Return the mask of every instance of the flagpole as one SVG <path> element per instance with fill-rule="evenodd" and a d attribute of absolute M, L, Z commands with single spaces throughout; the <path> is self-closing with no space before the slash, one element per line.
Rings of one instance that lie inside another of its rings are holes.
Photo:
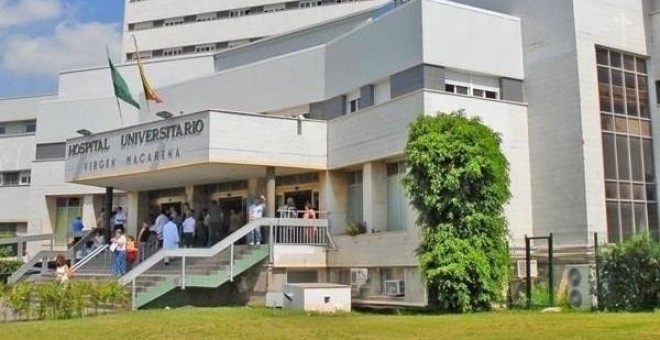
<path fill-rule="evenodd" d="M 116 91 L 112 91 L 115 93 L 115 97 L 118 110 L 119 114 L 121 127 L 123 127 L 123 117 L 120 104 L 119 99 L 116 94 Z M 108 59 L 110 60 L 109 48 L 106 44 L 106 51 Z M 111 78 L 112 76 L 112 70 L 110 70 L 111 74 Z M 113 88 L 114 86 L 114 81 L 113 83 Z"/>

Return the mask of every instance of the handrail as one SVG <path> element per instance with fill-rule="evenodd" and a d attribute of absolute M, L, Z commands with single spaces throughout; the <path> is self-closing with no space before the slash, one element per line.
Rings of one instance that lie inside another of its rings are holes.
<path fill-rule="evenodd" d="M 81 239 L 70 247 L 69 247 L 68 251 L 68 255 L 70 259 L 72 264 L 74 264 L 78 262 L 77 256 L 78 250 L 83 252 L 82 258 L 86 257 L 88 254 L 84 253 L 87 248 L 86 245 L 92 238 L 96 234 L 97 229 L 92 229 L 90 230 L 83 230 L 83 235 Z"/>
<path fill-rule="evenodd" d="M 124 275 L 119 280 L 120 284 L 127 285 L 154 266 L 167 257 L 212 257 L 229 248 L 235 243 L 245 237 L 251 232 L 257 228 L 264 226 L 284 225 L 289 226 L 312 227 L 328 227 L 328 221 L 324 219 L 309 219 L 287 218 L 262 218 L 248 223 L 231 234 L 210 248 L 200 249 L 202 248 L 184 248 L 172 250 L 161 249 Z"/>
<path fill-rule="evenodd" d="M 91 252 L 89 253 L 79 261 L 78 261 L 69 269 L 73 272 L 77 271 L 78 269 L 86 264 L 104 251 L 108 248 L 108 244 L 103 244 L 103 245 L 95 249 Z"/>
<path fill-rule="evenodd" d="M 34 235 L 23 235 L 17 236 L 12 238 L 0 239 L 0 245 L 15 244 L 23 242 L 38 241 L 49 240 L 53 239 L 54 235 L 52 234 L 36 234 Z"/>
<path fill-rule="evenodd" d="M 24 275 L 30 270 L 32 269 L 37 262 L 42 261 L 47 258 L 51 258 L 56 256 L 62 252 L 56 251 L 40 251 L 37 255 L 33 256 L 30 260 L 24 264 L 9 277 L 7 281 L 9 283 L 14 283 Z M 42 273 L 47 266 L 48 265 L 42 262 Z"/>

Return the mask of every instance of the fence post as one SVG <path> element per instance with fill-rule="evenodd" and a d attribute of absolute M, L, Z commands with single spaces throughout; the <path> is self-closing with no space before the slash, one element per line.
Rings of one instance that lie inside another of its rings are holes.
<path fill-rule="evenodd" d="M 526 260 L 525 258 L 526 264 L 526 288 L 527 304 L 527 308 L 531 310 L 531 296 L 532 292 L 531 273 L 530 245 L 530 241 L 529 237 L 525 234 Z"/>
<path fill-rule="evenodd" d="M 596 310 L 600 310 L 601 285 L 600 280 L 600 267 L 599 254 L 598 233 L 594 231 L 594 246 L 595 268 L 596 291 Z"/>
<path fill-rule="evenodd" d="M 234 277 L 233 273 L 234 251 L 234 243 L 231 243 L 230 248 L 230 282 L 233 282 L 233 277 Z"/>
<path fill-rule="evenodd" d="M 17 259 L 22 261 L 23 247 L 23 237 L 21 236 L 18 237 L 17 252 L 17 256 L 16 254 Z"/>
<path fill-rule="evenodd" d="M 273 264 L 274 258 L 274 249 L 275 239 L 274 226 L 272 222 L 270 223 L 269 232 L 269 263 Z"/>
<path fill-rule="evenodd" d="M 182 258 L 182 273 L 181 286 L 182 290 L 185 290 L 186 286 L 186 273 L 185 268 L 186 262 L 186 258 L 184 255 Z"/>
<path fill-rule="evenodd" d="M 553 268 L 554 268 L 553 245 L 553 233 L 550 233 L 548 240 L 548 252 L 549 262 L 548 266 L 549 274 L 549 303 L 551 307 L 554 306 L 554 272 Z"/>

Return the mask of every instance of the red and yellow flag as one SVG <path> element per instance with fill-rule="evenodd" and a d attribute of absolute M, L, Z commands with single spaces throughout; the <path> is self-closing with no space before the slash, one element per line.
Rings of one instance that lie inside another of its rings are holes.
<path fill-rule="evenodd" d="M 134 35 L 133 38 L 135 45 L 135 53 L 138 67 L 143 87 L 143 91 L 146 99 L 148 101 L 150 100 L 159 103 L 164 102 L 162 100 L 151 86 L 146 76 L 142 65 L 138 47 L 137 42 Z"/>

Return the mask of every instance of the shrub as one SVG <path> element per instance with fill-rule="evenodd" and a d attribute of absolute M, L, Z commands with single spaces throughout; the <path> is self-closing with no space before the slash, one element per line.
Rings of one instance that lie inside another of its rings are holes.
<path fill-rule="evenodd" d="M 364 223 L 363 222 L 361 223 L 351 222 L 347 224 L 346 230 L 349 235 L 354 236 L 360 234 L 366 233 L 366 227 Z"/>
<path fill-rule="evenodd" d="M 404 179 L 404 185 L 413 205 L 419 213 L 418 223 L 422 228 L 422 239 L 418 251 L 418 258 L 422 273 L 429 287 L 430 305 L 446 311 L 461 312 L 489 310 L 492 302 L 500 299 L 507 279 L 508 252 L 506 246 L 506 222 L 504 216 L 504 207 L 510 196 L 508 170 L 508 164 L 500 148 L 500 137 L 476 118 L 466 118 L 463 111 L 441 114 L 434 117 L 422 116 L 412 123 L 409 130 L 409 137 L 405 152 L 408 171 Z"/>
<path fill-rule="evenodd" d="M 600 268 L 598 280 L 600 288 L 599 299 L 599 305 L 607 310 L 616 311 L 647 311 L 660 307 L 660 244 L 650 239 L 648 235 L 636 235 L 623 244 L 610 245 L 597 255 L 600 262 Z"/>

